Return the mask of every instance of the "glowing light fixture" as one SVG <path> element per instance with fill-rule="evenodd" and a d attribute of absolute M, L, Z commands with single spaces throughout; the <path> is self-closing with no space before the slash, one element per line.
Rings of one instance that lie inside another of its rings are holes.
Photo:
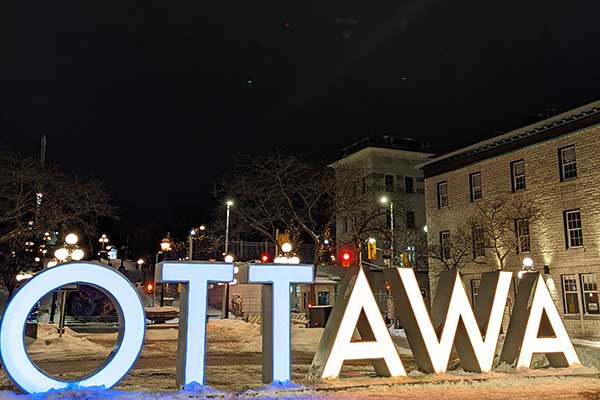
<path fill-rule="evenodd" d="M 281 245 L 281 247 L 282 251 L 286 253 L 292 251 L 292 244 L 288 242 L 286 242 Z"/>
<path fill-rule="evenodd" d="M 60 261 L 64 261 L 68 258 L 69 254 L 69 251 L 65 248 L 59 248 L 54 252 L 54 256 Z"/>
<path fill-rule="evenodd" d="M 70 245 L 76 245 L 79 239 L 77 235 L 73 233 L 69 233 L 65 238 L 65 242 Z"/>
<path fill-rule="evenodd" d="M 75 249 L 71 254 L 72 261 L 73 260 L 78 261 L 84 258 L 84 251 L 80 249 Z"/>

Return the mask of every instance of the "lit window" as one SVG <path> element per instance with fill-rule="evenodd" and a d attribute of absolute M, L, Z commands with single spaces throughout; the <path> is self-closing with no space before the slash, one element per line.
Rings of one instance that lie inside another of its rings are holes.
<path fill-rule="evenodd" d="M 472 230 L 473 259 L 474 258 L 485 256 L 484 230 L 483 226 L 474 226 Z"/>
<path fill-rule="evenodd" d="M 481 199 L 482 197 L 482 184 L 481 173 L 477 172 L 470 175 L 470 187 L 471 201 L 476 201 Z"/>
<path fill-rule="evenodd" d="M 329 301 L 330 297 L 330 293 L 327 291 L 321 291 L 319 292 L 318 293 L 318 305 L 322 306 L 325 305 L 329 305 L 330 303 Z"/>
<path fill-rule="evenodd" d="M 385 175 L 384 178 L 385 187 L 385 191 L 389 192 L 393 192 L 394 184 L 394 176 L 392 175 Z"/>
<path fill-rule="evenodd" d="M 559 149 L 559 153 L 560 173 L 561 181 L 573 179 L 577 177 L 576 158 L 575 145 Z"/>
<path fill-rule="evenodd" d="M 526 189 L 525 168 L 524 160 L 518 160 L 520 161 L 515 161 L 511 163 L 511 167 L 512 187 L 513 192 L 521 191 Z"/>
<path fill-rule="evenodd" d="M 583 237 L 581 217 L 580 210 L 572 210 L 564 212 L 564 219 L 566 234 L 566 240 L 567 248 L 574 248 L 583 246 Z"/>
<path fill-rule="evenodd" d="M 441 256 L 442 260 L 448 260 L 450 257 L 450 232 L 448 231 L 443 231 L 441 232 L 440 233 L 440 244 Z"/>
<path fill-rule="evenodd" d="M 584 314 L 600 314 L 600 304 L 599 299 L 598 288 L 596 279 L 596 275 L 592 273 L 588 273 L 584 274 L 581 274 L 581 283 L 583 295 Z"/>
<path fill-rule="evenodd" d="M 527 218 L 520 218 L 514 220 L 515 229 L 515 233 L 517 241 L 516 249 L 517 253 L 526 252 L 530 251 L 530 238 L 528 220 Z"/>
<path fill-rule="evenodd" d="M 561 275 L 562 281 L 563 297 L 565 314 L 579 314 L 578 296 L 577 279 L 577 275 Z"/>
<path fill-rule="evenodd" d="M 438 204 L 438 208 L 443 208 L 448 207 L 448 191 L 447 182 L 441 182 L 437 184 Z"/>

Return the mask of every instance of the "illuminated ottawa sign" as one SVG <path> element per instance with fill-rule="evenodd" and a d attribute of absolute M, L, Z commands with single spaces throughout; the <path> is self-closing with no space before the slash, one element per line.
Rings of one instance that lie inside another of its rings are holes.
<path fill-rule="evenodd" d="M 7 305 L 0 328 L 0 350 L 3 366 L 15 384 L 27 393 L 42 393 L 51 390 L 79 387 L 111 387 L 117 384 L 133 366 L 142 348 L 146 321 L 143 306 L 135 289 L 125 277 L 115 270 L 95 263 L 74 262 L 47 269 L 23 285 Z M 484 273 L 477 302 L 472 310 L 458 273 L 441 274 L 436 296 L 429 313 L 425 305 L 412 269 L 396 268 L 384 271 L 391 285 L 397 313 L 401 319 L 418 368 L 426 372 L 445 372 L 454 345 L 466 371 L 485 372 L 492 368 L 512 276 L 509 272 Z M 93 285 L 103 291 L 115 303 L 120 322 L 120 330 L 116 346 L 108 359 L 95 373 L 77 382 L 60 381 L 47 375 L 37 368 L 28 357 L 23 338 L 28 314 L 40 298 L 62 286 L 74 283 Z M 376 372 L 383 376 L 405 376 L 406 372 L 392 341 L 363 270 L 359 269 L 353 274 L 347 274 L 309 371 L 309 379 L 337 378 L 345 360 L 372 359 Z M 499 361 L 519 367 L 529 367 L 533 353 L 545 353 L 553 367 L 564 367 L 580 363 L 541 274 L 529 273 L 521 280 Z M 156 282 L 176 282 L 182 284 L 176 381 L 178 387 L 205 383 L 206 315 L 208 288 L 210 282 L 229 282 L 233 280 L 234 264 L 195 262 L 167 262 L 157 265 Z M 262 306 L 263 382 L 287 382 L 291 381 L 290 362 L 290 303 L 289 288 L 291 283 L 311 283 L 313 279 L 313 265 L 250 264 L 240 269 L 240 283 L 263 283 Z M 351 340 L 356 327 L 362 340 Z"/>

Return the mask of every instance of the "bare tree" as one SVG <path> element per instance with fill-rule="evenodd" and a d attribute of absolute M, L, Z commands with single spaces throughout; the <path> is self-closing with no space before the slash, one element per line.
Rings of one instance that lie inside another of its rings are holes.
<path fill-rule="evenodd" d="M 461 269 L 473 261 L 473 243 L 471 237 L 470 224 L 466 224 L 453 231 L 449 232 L 448 238 L 445 243 L 441 243 L 441 239 L 435 238 L 431 238 L 428 244 L 428 252 L 430 258 L 436 260 L 442 264 L 447 271 L 456 271 Z"/>
<path fill-rule="evenodd" d="M 277 242 L 276 234 L 278 230 L 290 234 L 298 249 L 303 237 L 314 243 L 313 260 L 315 271 L 319 263 L 321 239 L 331 221 L 332 191 L 334 187 L 333 176 L 325 166 L 310 164 L 290 155 L 273 154 L 259 157 L 246 156 L 241 163 L 237 165 L 232 177 L 225 182 L 224 187 L 225 192 L 236 199 L 236 212 L 240 223 L 245 224 L 273 243 Z M 315 303 L 316 297 L 313 289 L 311 303 Z"/>
<path fill-rule="evenodd" d="M 103 191 L 100 182 L 70 178 L 54 167 L 42 167 L 37 160 L 8 155 L 0 155 L 0 277 L 11 295 L 16 285 L 15 275 L 22 269 L 34 269 L 40 265 L 34 262 L 33 250 L 42 244 L 45 232 L 66 232 L 72 230 L 91 241 L 95 237 L 97 224 L 101 218 L 115 217 L 115 210 L 110 204 L 109 196 Z"/>
<path fill-rule="evenodd" d="M 390 240 L 390 233 L 389 210 L 387 206 L 382 207 L 379 200 L 383 192 L 381 185 L 373 176 L 369 176 L 365 170 L 359 168 L 339 167 L 336 169 L 335 190 L 335 213 L 342 227 L 342 232 L 338 232 L 338 238 L 341 238 L 341 245 L 351 245 L 356 252 L 360 254 L 368 237 L 376 236 Z M 399 211 L 405 208 L 400 204 L 394 204 L 398 210 L 397 214 L 403 214 Z"/>
<path fill-rule="evenodd" d="M 504 270 L 506 258 L 511 252 L 516 251 L 524 246 L 528 247 L 529 227 L 543 215 L 535 197 L 524 194 L 507 195 L 499 196 L 480 203 L 472 220 L 472 224 L 481 226 L 483 230 L 483 240 L 485 247 L 494 256 L 493 261 L 488 263 L 493 270 Z"/>

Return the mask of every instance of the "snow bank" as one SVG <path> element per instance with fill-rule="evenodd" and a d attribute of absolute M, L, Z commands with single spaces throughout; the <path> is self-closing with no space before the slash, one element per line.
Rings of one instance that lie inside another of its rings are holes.
<path fill-rule="evenodd" d="M 33 360 L 85 358 L 91 357 L 96 358 L 103 358 L 107 357 L 113 346 L 108 347 L 95 343 L 79 335 L 67 327 L 61 338 L 57 332 L 57 326 L 45 323 L 39 323 L 38 328 L 37 339 L 31 343 L 27 345 L 28 353 Z"/>

